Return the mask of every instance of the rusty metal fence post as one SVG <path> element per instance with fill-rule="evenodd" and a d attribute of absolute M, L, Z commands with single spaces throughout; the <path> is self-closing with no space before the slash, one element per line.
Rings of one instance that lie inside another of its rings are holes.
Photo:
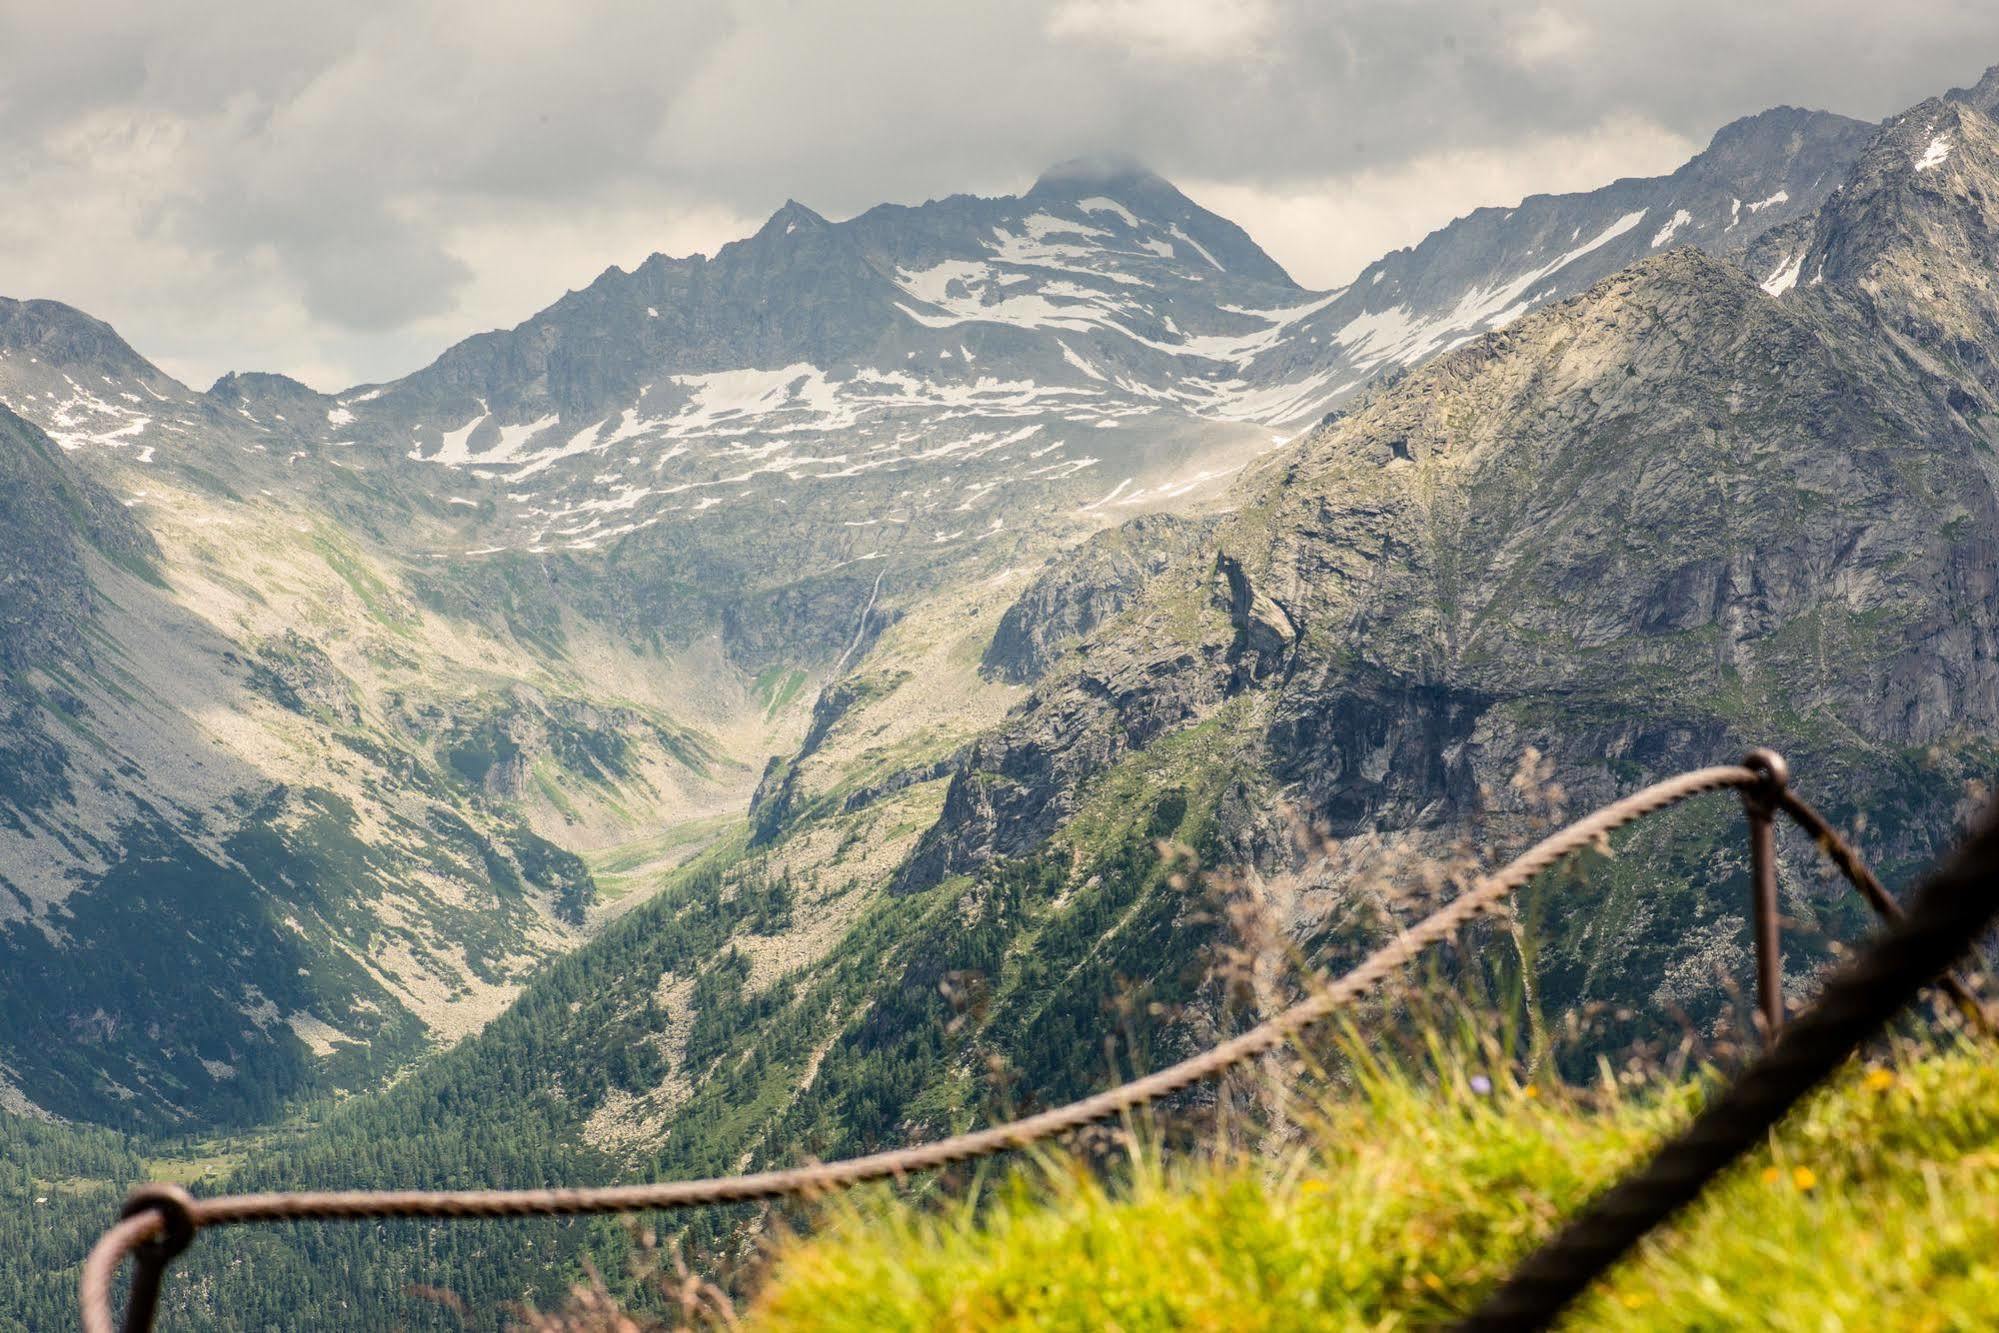
<path fill-rule="evenodd" d="M 1554 1327 L 1574 1301 L 1624 1257 L 1654 1228 L 1670 1220 L 1743 1155 L 1767 1143 L 1767 1135 L 1805 1096 L 1840 1069 L 1864 1043 L 1877 1037 L 1906 1005 L 1975 947 L 1979 937 L 1999 920 L 1999 807 L 1992 808 L 1969 839 L 1927 876 L 1906 909 L 1881 937 L 1834 972 L 1815 1001 L 1737 1078 L 1643 1165 L 1602 1192 L 1529 1257 L 1467 1317 L 1453 1326 L 1453 1333 L 1525 1333 Z"/>
<path fill-rule="evenodd" d="M 1763 781 L 1739 791 L 1749 826 L 1751 879 L 1750 913 L 1755 937 L 1759 1009 L 1766 1043 L 1775 1039 L 1784 1022 L 1783 973 L 1775 841 L 1775 816 L 1788 782 L 1788 764 L 1775 750 L 1760 748 L 1747 753 L 1741 764 L 1762 776 Z"/>
<path fill-rule="evenodd" d="M 155 1234 L 133 1249 L 133 1274 L 122 1325 L 123 1333 L 146 1333 L 153 1328 L 163 1279 L 169 1263 L 190 1246 L 199 1228 L 194 1218 L 195 1199 L 183 1188 L 166 1183 L 149 1183 L 132 1189 L 122 1211 L 123 1221 L 156 1220 Z"/>

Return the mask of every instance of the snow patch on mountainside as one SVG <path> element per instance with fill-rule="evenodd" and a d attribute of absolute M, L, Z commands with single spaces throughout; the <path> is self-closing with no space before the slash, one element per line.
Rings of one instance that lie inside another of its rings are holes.
<path fill-rule="evenodd" d="M 1122 219 L 1127 226 L 1135 230 L 1140 226 L 1139 220 L 1131 211 L 1110 198 L 1098 196 L 1078 200 L 1078 207 L 1087 212 L 1102 212 L 1111 213 Z"/>
<path fill-rule="evenodd" d="M 1773 296 L 1780 296 L 1795 286 L 1800 275 L 1802 265 L 1807 253 L 1802 250 L 1793 255 L 1761 284 L 1762 290 Z"/>
<path fill-rule="evenodd" d="M 1635 228 L 1645 217 L 1647 209 L 1624 214 L 1591 239 L 1565 252 L 1548 263 L 1495 286 L 1473 288 L 1463 293 L 1455 306 L 1437 317 L 1420 318 L 1406 305 L 1360 315 L 1333 334 L 1336 341 L 1353 354 L 1354 367 L 1369 371 L 1385 364 L 1408 365 L 1479 332 L 1500 328 L 1527 312 L 1535 303 L 1530 289 Z"/>
<path fill-rule="evenodd" d="M 527 423 L 504 425 L 495 424 L 488 413 L 475 418 L 461 428 L 443 434 L 439 450 L 427 457 L 419 444 L 407 453 L 409 458 L 452 465 L 498 465 L 516 461 L 526 443 L 558 424 L 559 416 L 551 414 Z M 491 423 L 495 428 L 487 438 L 492 441 L 490 445 L 474 450 L 469 441 Z"/>
<path fill-rule="evenodd" d="M 1678 230 L 1693 220 L 1691 213 L 1685 209 L 1677 209 L 1669 220 L 1653 237 L 1650 243 L 1651 248 L 1658 248 L 1669 243 Z"/>

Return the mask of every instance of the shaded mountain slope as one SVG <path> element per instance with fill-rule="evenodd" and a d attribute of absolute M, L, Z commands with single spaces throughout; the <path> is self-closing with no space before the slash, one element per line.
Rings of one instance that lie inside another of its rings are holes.
<path fill-rule="evenodd" d="M 0 527 L 10 539 L 0 547 L 0 670 L 18 670 L 51 656 L 74 656 L 85 651 L 84 628 L 94 608 L 84 553 L 89 549 L 139 570 L 158 556 L 157 548 L 110 493 L 74 469 L 44 432 L 0 405 Z"/>
<path fill-rule="evenodd" d="M 10 979 L 0 1014 L 0 1090 L 21 1106 L 117 1124 L 215 1124 L 260 1119 L 311 1087 L 369 1085 L 430 1045 L 463 1036 L 506 1003 L 527 971 L 575 941 L 594 892 L 588 867 L 535 828 L 587 845 L 636 822 L 632 809 L 701 810 L 750 775 L 713 740 L 675 717 L 683 700 L 657 661 L 578 629 L 553 648 L 509 627 L 438 614 L 380 539 L 383 526 L 407 538 L 426 524 L 425 505 L 321 463 L 308 483 L 259 435 L 143 363 L 97 323 L 47 303 L 5 310 L 7 395 L 69 425 L 61 440 L 0 407 L 0 619 L 7 632 L 0 646 L 0 972 Z"/>

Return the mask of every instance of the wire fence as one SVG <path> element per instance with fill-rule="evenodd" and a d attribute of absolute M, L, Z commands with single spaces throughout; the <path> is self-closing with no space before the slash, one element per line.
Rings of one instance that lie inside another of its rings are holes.
<path fill-rule="evenodd" d="M 84 1262 L 79 1293 L 85 1333 L 113 1333 L 116 1277 L 129 1256 L 135 1263 L 122 1326 L 129 1333 L 152 1328 L 167 1267 L 204 1229 L 253 1223 L 411 1218 L 450 1220 L 626 1213 L 821 1195 L 873 1181 L 891 1180 L 1021 1148 L 1151 1103 L 1266 1053 L 1353 1003 L 1550 868 L 1627 825 L 1704 794 L 1733 790 L 1741 796 L 1750 827 L 1752 911 L 1758 945 L 1759 1005 L 1774 1046 L 1648 1168 L 1616 1187 L 1497 1291 L 1465 1328 L 1483 1330 L 1544 1328 L 1601 1272 L 1756 1140 L 1762 1128 L 1742 1137 L 1752 1122 L 1766 1128 L 1922 987 L 1939 979 L 1965 1014 L 1983 1028 L 1987 1019 L 1973 991 L 1946 971 L 1999 912 L 1999 831 L 1985 829 L 1922 891 L 1906 915 L 1829 823 L 1789 789 L 1787 765 L 1774 751 L 1756 750 L 1740 764 L 1684 772 L 1613 802 L 1553 833 L 1286 1010 L 1242 1034 L 1176 1064 L 1066 1105 L 977 1131 L 848 1160 L 709 1179 L 587 1189 L 267 1193 L 200 1199 L 171 1184 L 141 1185 L 127 1199 L 123 1217 L 102 1236 Z M 1890 926 L 1888 934 L 1832 981 L 1819 1004 L 1779 1036 L 1783 1022 L 1773 822 L 1780 810 L 1801 827 Z"/>

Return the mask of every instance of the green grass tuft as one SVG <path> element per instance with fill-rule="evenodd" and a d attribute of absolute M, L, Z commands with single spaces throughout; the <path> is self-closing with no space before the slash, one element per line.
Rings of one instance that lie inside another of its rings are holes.
<path fill-rule="evenodd" d="M 784 1244 L 743 1324 L 755 1330 L 1404 1328 L 1432 1326 L 1464 1311 L 1558 1224 L 1686 1119 L 1702 1090 L 1686 1084 L 1641 1096 L 1520 1086 L 1507 1079 L 1488 1097 L 1470 1092 L 1467 1072 L 1422 1080 L 1377 1069 L 1317 1112 L 1302 1145 L 1273 1155 L 1217 1155 L 1169 1164 L 1142 1150 L 1106 1177 L 1054 1156 L 1010 1173 L 982 1199 L 919 1203 L 882 1197 L 835 1205 L 814 1237 Z M 1728 1176 L 1572 1315 L 1574 1328 L 1984 1328 L 1999 1305 L 1999 1064 L 1990 1048 L 1967 1046 L 1853 1070 L 1786 1122 L 1766 1149 Z"/>

